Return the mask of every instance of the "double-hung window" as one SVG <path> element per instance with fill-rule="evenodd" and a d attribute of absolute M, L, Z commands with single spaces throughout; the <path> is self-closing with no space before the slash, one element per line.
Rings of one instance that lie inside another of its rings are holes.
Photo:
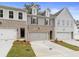
<path fill-rule="evenodd" d="M 13 15 L 13 11 L 9 11 L 9 18 L 13 18 L 14 16 Z"/>
<path fill-rule="evenodd" d="M 49 20 L 45 19 L 45 25 L 48 25 L 48 21 Z"/>
<path fill-rule="evenodd" d="M 31 24 L 38 24 L 38 18 L 32 18 L 31 16 Z"/>
<path fill-rule="evenodd" d="M 21 19 L 23 19 L 23 15 L 20 11 L 18 14 L 18 18 Z"/>
<path fill-rule="evenodd" d="M 3 10 L 0 10 L 0 17 L 3 17 Z"/>

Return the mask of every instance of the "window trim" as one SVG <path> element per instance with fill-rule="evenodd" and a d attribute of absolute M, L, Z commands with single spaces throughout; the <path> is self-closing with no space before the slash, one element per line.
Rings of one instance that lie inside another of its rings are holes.
<path fill-rule="evenodd" d="M 69 20 L 67 20 L 67 26 L 69 26 Z"/>
<path fill-rule="evenodd" d="M 65 24 L 65 21 L 63 19 L 62 21 L 62 26 L 66 25 Z"/>
<path fill-rule="evenodd" d="M 0 14 L 0 17 L 4 18 L 3 17 L 3 12 L 2 8 L 0 11 L 2 11 Z"/>
<path fill-rule="evenodd" d="M 60 26 L 60 20 L 58 20 L 57 23 L 58 26 Z"/>
<path fill-rule="evenodd" d="M 14 12 L 13 11 L 9 11 L 9 18 L 13 19 L 14 17 Z M 13 13 L 10 13 L 11 12 Z"/>
<path fill-rule="evenodd" d="M 38 24 L 38 18 L 34 19 L 36 18 L 31 17 L 31 24 Z"/>
<path fill-rule="evenodd" d="M 45 23 L 43 24 L 48 25 L 48 21 L 45 17 Z"/>
<path fill-rule="evenodd" d="M 23 13 L 22 12 L 18 12 L 18 19 L 23 19 Z"/>

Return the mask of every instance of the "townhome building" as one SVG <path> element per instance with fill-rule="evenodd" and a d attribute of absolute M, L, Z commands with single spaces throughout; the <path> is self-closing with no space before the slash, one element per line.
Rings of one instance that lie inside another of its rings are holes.
<path fill-rule="evenodd" d="M 69 8 L 64 8 L 57 12 L 58 13 L 52 14 L 50 13 L 50 9 L 47 8 L 41 15 L 37 10 L 37 7 L 35 5 L 31 7 L 32 10 L 30 14 L 27 14 L 27 18 L 28 22 L 26 23 L 29 23 L 29 30 L 28 28 L 29 32 L 28 30 L 29 34 L 30 35 L 28 35 L 30 40 L 56 40 L 54 39 L 63 40 L 70 40 L 74 39 L 74 29 L 75 23 L 74 19 L 70 13 L 68 9 Z"/>
<path fill-rule="evenodd" d="M 54 35 L 55 39 L 64 40 L 70 40 L 74 39 L 74 33 L 75 21 L 68 9 L 69 8 L 64 8 L 62 9 L 53 15 L 54 18 L 53 19 L 55 23 L 54 30 L 55 34 L 54 32 L 55 37 Z"/>
<path fill-rule="evenodd" d="M 69 40 L 73 39 L 74 25 L 74 23 L 75 25 L 74 20 L 70 13 L 68 9 L 66 8 L 61 9 L 61 10 L 54 14 L 51 14 L 51 10 L 48 8 L 43 11 L 44 12 L 39 12 L 38 10 L 38 6 L 34 4 L 35 5 L 30 6 L 30 9 L 29 10 L 24 8 L 22 9 L 13 7 L 5 6 L 0 6 L 0 38 L 1 40 L 6 39 L 6 40 L 9 39 L 25 39 L 29 41 L 44 40 L 56 40 L 54 39 L 63 40 Z"/>
<path fill-rule="evenodd" d="M 27 18 L 27 14 L 25 10 L 13 7 L 4 6 L 0 6 L 0 39 L 2 40 L 15 39 L 19 39 L 25 37 L 26 39 L 27 34 L 26 36 L 27 32 L 26 34 L 27 31 L 26 28 L 27 28 L 26 24 Z"/>

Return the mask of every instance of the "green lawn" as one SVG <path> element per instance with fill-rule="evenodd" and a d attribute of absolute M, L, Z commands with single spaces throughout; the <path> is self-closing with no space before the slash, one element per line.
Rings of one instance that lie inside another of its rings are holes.
<path fill-rule="evenodd" d="M 79 51 L 79 47 L 75 46 L 65 42 L 61 41 L 56 41 L 58 42 L 54 42 L 56 43 L 63 46 L 76 51 Z"/>
<path fill-rule="evenodd" d="M 31 45 L 26 43 L 27 42 L 14 42 L 12 47 L 7 56 L 8 57 L 35 57 L 35 52 L 34 54 L 32 47 L 31 49 Z"/>

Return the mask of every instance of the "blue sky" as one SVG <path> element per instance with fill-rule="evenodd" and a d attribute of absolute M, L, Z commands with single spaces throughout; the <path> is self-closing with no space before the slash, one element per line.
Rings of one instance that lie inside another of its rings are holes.
<path fill-rule="evenodd" d="M 46 8 L 50 8 L 51 9 L 51 13 L 54 14 L 55 13 L 64 7 L 67 7 L 71 13 L 75 20 L 79 20 L 79 2 L 35 2 L 35 3 L 40 5 L 41 6 L 41 10 L 45 10 Z M 0 5 L 11 6 L 19 8 L 23 8 L 25 3 L 28 4 L 31 2 L 0 2 Z"/>

